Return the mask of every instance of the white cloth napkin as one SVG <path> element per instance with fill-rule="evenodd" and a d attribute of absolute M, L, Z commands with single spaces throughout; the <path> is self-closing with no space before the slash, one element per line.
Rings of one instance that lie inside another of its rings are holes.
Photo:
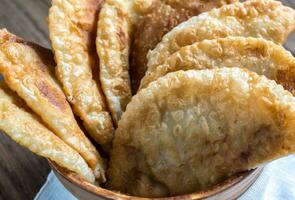
<path fill-rule="evenodd" d="M 268 164 L 264 169 L 262 173 L 256 181 L 238 200 L 295 200 L 295 154 L 287 157 L 274 161 Z M 35 200 L 76 200 L 76 198 L 69 192 L 65 189 L 52 172 L 51 172 L 47 178 L 46 182 L 40 190 L 38 194 L 36 195 Z"/>

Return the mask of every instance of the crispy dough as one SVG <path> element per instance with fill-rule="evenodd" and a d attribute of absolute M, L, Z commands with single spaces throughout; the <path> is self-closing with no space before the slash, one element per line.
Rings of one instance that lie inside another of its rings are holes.
<path fill-rule="evenodd" d="M 164 35 L 177 25 L 193 16 L 195 16 L 203 12 L 211 10 L 213 8 L 220 7 L 223 5 L 231 3 L 236 2 L 236 0 L 210 0 L 212 1 L 204 0 L 154 0 L 152 7 L 148 13 L 142 17 L 138 23 L 137 27 L 131 47 L 130 60 L 130 74 L 132 90 L 133 93 L 136 93 L 140 83 L 141 78 L 145 75 L 147 60 L 146 56 L 149 50 L 152 50 L 161 40 Z"/>
<path fill-rule="evenodd" d="M 224 6 L 218 9 L 214 9 L 208 12 L 192 18 L 176 27 L 163 37 L 162 41 L 157 46 L 154 50 L 148 53 L 148 70 L 154 71 L 154 70 L 158 65 L 163 64 L 167 57 L 168 57 L 182 47 L 207 39 L 215 39 L 221 37 L 234 36 L 255 37 L 259 37 L 279 43 L 284 42 L 290 32 L 294 30 L 295 22 L 295 11 L 291 8 L 282 5 L 281 2 L 269 0 L 250 0 L 243 3 L 237 3 Z"/>
<path fill-rule="evenodd" d="M 295 95 L 295 58 L 286 50 L 282 46 L 261 38 L 228 37 L 229 38 L 221 38 L 213 40 L 207 40 L 184 47 L 169 57 L 165 62 L 165 64 L 158 66 L 155 70 L 148 72 L 142 80 L 141 88 L 146 87 L 151 82 L 168 73 L 180 70 L 198 69 L 206 69 L 226 67 L 235 67 L 246 68 L 259 74 L 264 75 L 268 78 L 274 80 L 285 87 L 285 89 L 289 91 Z"/>
<path fill-rule="evenodd" d="M 111 155 L 110 167 L 108 171 L 109 188 L 133 195 L 149 197 L 156 197 L 185 194 L 205 189 L 225 179 L 232 174 L 253 168 L 263 163 L 295 152 L 295 97 L 281 86 L 266 78 L 244 69 L 236 68 L 222 68 L 211 70 L 194 70 L 173 72 L 153 82 L 146 88 L 139 91 L 132 99 L 123 115 L 116 132 Z"/>
<path fill-rule="evenodd" d="M 53 0 L 49 13 L 49 33 L 57 64 L 56 73 L 59 80 L 62 84 L 65 93 L 69 102 L 72 104 L 75 114 L 81 118 L 85 127 L 93 139 L 107 150 L 109 149 L 113 136 L 114 131 L 111 116 L 106 107 L 105 99 L 100 87 L 99 81 L 95 82 L 94 78 L 98 77 L 98 64 L 98 60 L 95 48 L 96 24 L 98 13 L 102 0 Z"/>
<path fill-rule="evenodd" d="M 53 132 L 74 149 L 79 152 L 93 170 L 97 178 L 104 180 L 104 172 L 102 160 L 98 152 L 81 130 L 74 118 L 71 108 L 66 99 L 60 87 L 47 68 L 53 68 L 53 66 L 47 66 L 48 62 L 47 60 L 43 60 L 44 58 L 51 59 L 53 64 L 53 57 L 50 57 L 51 54 L 44 56 L 39 56 L 46 52 L 46 50 L 40 51 L 41 47 L 35 48 L 36 45 L 33 46 L 23 41 L 5 30 L 0 30 L 0 41 L 4 41 L 0 45 L 0 71 L 4 77 L 5 81 L 11 89 L 17 93 L 28 105 L 31 109 L 37 113 Z"/>
<path fill-rule="evenodd" d="M 41 156 L 48 158 L 61 166 L 66 168 L 76 173 L 88 181 L 93 183 L 95 180 L 94 174 L 80 155 L 66 144 L 59 138 L 50 131 L 43 125 L 40 122 L 37 116 L 28 112 L 27 110 L 23 108 L 26 105 L 24 103 L 18 96 L 8 89 L 6 85 L 2 81 L 0 84 L 0 129 L 13 139 L 17 143 L 27 148 L 34 153 Z"/>
<path fill-rule="evenodd" d="M 129 74 L 129 56 L 130 46 L 136 26 L 140 16 L 144 14 L 150 8 L 152 1 L 148 0 L 106 0 L 100 12 L 98 21 L 96 45 L 100 63 L 100 78 L 103 90 L 114 121 L 117 124 L 120 118 L 131 98 L 131 90 Z"/>

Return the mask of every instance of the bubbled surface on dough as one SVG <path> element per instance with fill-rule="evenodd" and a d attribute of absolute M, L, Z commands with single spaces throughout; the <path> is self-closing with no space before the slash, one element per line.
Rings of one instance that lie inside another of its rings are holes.
<path fill-rule="evenodd" d="M 273 41 L 276 43 L 283 43 L 291 31 L 293 31 L 295 24 L 295 11 L 291 8 L 282 5 L 280 1 L 266 0 L 250 0 L 243 3 L 236 3 L 224 6 L 221 8 L 212 10 L 190 19 L 177 26 L 164 36 L 162 40 L 153 51 L 149 52 L 148 57 L 148 70 L 154 70 L 158 65 L 163 64 L 166 58 L 178 50 L 182 47 L 207 39 L 215 39 L 221 37 L 233 36 L 258 37 Z"/>
<path fill-rule="evenodd" d="M 91 137 L 107 151 L 109 150 L 114 131 L 111 116 L 107 109 L 103 93 L 101 90 L 98 78 L 98 59 L 95 48 L 96 25 L 98 14 L 102 0 L 53 0 L 49 13 L 49 34 L 56 62 L 57 62 L 56 73 L 69 102 L 72 104 L 74 112 L 82 119 L 84 125 Z"/>
<path fill-rule="evenodd" d="M 223 5 L 231 3 L 236 2 L 236 0 L 213 0 L 209 1 L 205 0 L 154 0 L 150 10 L 139 20 L 131 47 L 130 60 L 130 72 L 132 91 L 134 93 L 136 93 L 140 83 L 141 78 L 144 76 L 146 70 L 147 58 L 146 58 L 148 51 L 153 49 L 161 40 L 164 35 L 177 25 L 193 16 L 195 16 L 203 12 L 208 11 L 214 8 L 223 6 Z"/>
<path fill-rule="evenodd" d="M 79 175 L 84 178 L 88 181 L 93 183 L 95 180 L 94 174 L 80 155 L 74 150 L 66 144 L 52 132 L 48 130 L 45 126 L 40 123 L 40 119 L 35 115 L 30 113 L 29 109 L 25 107 L 25 103 L 2 82 L 0 84 L 0 129 L 13 139 L 17 143 L 27 148 L 38 155 L 45 157 L 55 162 L 61 166 L 71 171 L 75 172 Z"/>
<path fill-rule="evenodd" d="M 104 179 L 104 171 L 103 162 L 98 152 L 81 130 L 77 123 L 70 107 L 62 90 L 49 69 L 54 67 L 48 64 L 49 63 L 54 63 L 52 55 L 42 47 L 28 43 L 8 32 L 2 29 L 0 32 L 0 36 L 2 43 L 0 43 L 0 71 L 3 76 L 5 81 L 9 87 L 19 95 L 28 105 L 34 112 L 36 112 L 54 133 L 74 149 L 80 153 L 94 171 L 98 179 Z M 46 59 L 52 60 L 50 62 Z"/>
<path fill-rule="evenodd" d="M 235 173 L 253 168 L 260 164 L 295 152 L 295 98 L 281 86 L 255 73 L 238 68 L 222 68 L 213 70 L 198 70 L 180 71 L 168 74 L 154 82 L 134 96 L 120 122 L 115 136 L 108 175 L 109 181 L 108 185 L 111 189 L 138 196 L 156 197 L 185 194 L 205 189 L 221 181 Z"/>
<path fill-rule="evenodd" d="M 113 117 L 115 123 L 117 124 L 120 118 L 131 98 L 131 90 L 129 74 L 129 57 L 130 47 L 135 29 L 135 27 L 141 15 L 143 15 L 150 8 L 152 1 L 148 0 L 106 0 L 100 12 L 98 22 L 96 44 L 100 65 L 100 79 L 104 93 L 105 93 L 107 102 Z"/>
<path fill-rule="evenodd" d="M 205 40 L 182 48 L 166 59 L 165 64 L 159 66 L 153 71 L 149 71 L 142 80 L 141 88 L 146 87 L 151 82 L 168 73 L 178 71 L 178 70 L 201 69 L 206 69 L 228 67 L 233 67 L 246 68 L 259 74 L 264 75 L 268 78 L 274 80 L 278 83 L 284 86 L 284 88 L 294 94 L 295 94 L 295 58 L 286 50 L 281 46 L 261 38 L 228 37 L 226 38 L 222 38 L 211 40 Z"/>

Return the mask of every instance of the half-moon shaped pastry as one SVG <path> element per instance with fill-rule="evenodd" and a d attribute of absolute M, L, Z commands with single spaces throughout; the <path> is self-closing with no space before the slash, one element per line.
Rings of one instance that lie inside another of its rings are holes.
<path fill-rule="evenodd" d="M 40 123 L 39 119 L 35 114 L 30 113 L 24 102 L 5 85 L 2 81 L 0 84 L 0 129 L 3 131 L 17 143 L 27 148 L 34 153 L 47 158 L 55 162 L 59 165 L 76 173 L 88 181 L 93 183 L 96 180 L 92 171 L 81 156 L 53 133 Z"/>
<path fill-rule="evenodd" d="M 81 118 L 86 129 L 89 133 L 91 137 L 107 151 L 109 150 L 113 136 L 114 131 L 111 116 L 107 109 L 103 92 L 101 91 L 98 74 L 98 59 L 95 47 L 96 29 L 97 17 L 103 0 L 52 0 L 52 6 L 49 11 L 49 34 L 56 62 L 57 63 L 56 72 L 57 77 L 62 84 L 62 88 L 66 95 L 68 101 L 72 104 L 74 113 Z"/>
<path fill-rule="evenodd" d="M 254 168 L 261 164 L 295 152 L 295 97 L 281 86 L 266 78 L 244 69 L 236 68 L 219 68 L 221 69 L 179 71 L 168 74 L 151 83 L 148 87 L 139 91 L 133 98 L 122 117 L 116 132 L 111 156 L 110 167 L 108 171 L 109 188 L 118 191 L 138 196 L 151 197 L 159 197 L 186 194 L 205 189 L 225 179 L 235 173 Z"/>
<path fill-rule="evenodd" d="M 256 37 L 267 39 L 279 44 L 284 42 L 290 32 L 294 30 L 295 24 L 295 11 L 291 8 L 282 5 L 280 1 L 266 0 L 249 0 L 242 3 L 236 3 L 224 6 L 218 9 L 214 9 L 208 12 L 200 14 L 199 16 L 193 17 L 177 26 L 164 36 L 162 40 L 153 51 L 149 52 L 148 56 L 148 71 L 153 71 L 159 65 L 164 63 L 167 57 L 177 51 L 182 47 L 207 39 L 216 39 L 222 37 L 233 36 Z"/>
<path fill-rule="evenodd" d="M 136 29 L 136 25 L 143 14 L 147 12 L 152 4 L 153 0 L 106 0 L 100 12 L 98 21 L 96 45 L 100 64 L 100 79 L 105 96 L 114 121 L 116 126 L 127 105 L 131 99 L 131 90 L 129 72 L 129 55 L 131 42 Z"/>
<path fill-rule="evenodd" d="M 130 61 L 130 76 L 131 80 L 132 92 L 135 93 L 138 89 L 140 81 L 145 74 L 147 61 L 146 57 L 149 50 L 153 50 L 155 46 L 159 43 L 164 35 L 180 23 L 187 20 L 191 17 L 218 7 L 231 3 L 238 1 L 236 0 L 213 0 L 209 1 L 205 0 L 153 0 L 153 3 L 148 13 L 145 14 L 139 21 L 137 25 L 137 29 L 134 35 L 134 39 L 131 46 Z"/>
<path fill-rule="evenodd" d="M 295 58 L 286 50 L 282 46 L 261 38 L 228 37 L 226 38 L 222 38 L 211 40 L 205 40 L 182 48 L 166 59 L 165 64 L 163 64 L 146 74 L 142 81 L 142 88 L 146 87 L 151 82 L 168 73 L 180 70 L 198 69 L 196 70 L 228 67 L 233 67 L 246 68 L 259 74 L 264 75 L 268 78 L 274 80 L 278 83 L 284 86 L 284 88 L 295 95 Z"/>
<path fill-rule="evenodd" d="M 102 159 L 96 149 L 82 131 L 77 123 L 70 107 L 62 90 L 57 82 L 53 77 L 49 69 L 54 69 L 54 62 L 53 57 L 50 51 L 31 43 L 26 42 L 3 29 L 0 32 L 0 73 L 2 74 L 7 85 L 21 97 L 35 113 L 39 115 L 40 117 L 51 130 L 66 143 L 81 154 L 93 171 L 98 180 L 100 179 L 104 181 L 104 168 Z"/>

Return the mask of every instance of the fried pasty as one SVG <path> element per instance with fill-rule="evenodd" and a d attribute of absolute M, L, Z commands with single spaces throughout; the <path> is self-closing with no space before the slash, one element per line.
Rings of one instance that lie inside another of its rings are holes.
<path fill-rule="evenodd" d="M 152 197 L 159 197 L 186 194 L 202 190 L 222 181 L 233 174 L 253 168 L 261 164 L 295 152 L 295 97 L 281 86 L 266 78 L 244 69 L 236 68 L 219 68 L 221 69 L 179 71 L 168 74 L 151 83 L 148 87 L 139 91 L 133 98 L 122 117 L 115 135 L 108 175 L 108 188 L 137 196 Z"/>
<path fill-rule="evenodd" d="M 74 113 L 81 118 L 86 129 L 89 133 L 91 137 L 107 151 L 109 150 L 113 136 L 114 130 L 110 113 L 107 109 L 103 92 L 100 87 L 98 71 L 99 65 L 95 47 L 96 29 L 97 17 L 103 0 L 52 0 L 52 6 L 49 12 L 49 34 L 57 65 L 56 70 L 56 75 L 60 82 L 69 102 L 72 104 Z"/>
<path fill-rule="evenodd" d="M 177 51 L 182 47 L 207 39 L 216 39 L 222 37 L 233 36 L 258 37 L 273 41 L 276 43 L 283 43 L 290 32 L 294 30 L 295 24 L 295 11 L 291 8 L 282 5 L 280 1 L 266 0 L 250 0 L 243 3 L 236 3 L 224 6 L 218 9 L 215 9 L 192 18 L 177 26 L 164 36 L 162 40 L 153 51 L 149 52 L 147 57 L 148 59 L 148 71 L 153 71 L 158 65 L 163 64 L 166 59 L 172 54 Z"/>
<path fill-rule="evenodd" d="M 100 65 L 100 79 L 105 96 L 116 126 L 120 118 L 131 98 L 131 90 L 129 72 L 129 59 L 130 45 L 138 22 L 141 16 L 149 10 L 153 1 L 149 0 L 106 0 L 99 15 L 96 44 Z"/>
<path fill-rule="evenodd" d="M 214 8 L 220 7 L 226 4 L 236 2 L 236 0 L 168 0 L 154 0 L 151 8 L 149 12 L 144 15 L 138 22 L 137 27 L 131 47 L 130 60 L 130 76 L 131 80 L 132 92 L 135 93 L 138 89 L 140 82 L 141 78 L 145 75 L 147 60 L 146 56 L 149 50 L 152 50 L 161 40 L 164 35 L 181 22 L 185 21 L 191 17 L 210 10 Z"/>
<path fill-rule="evenodd" d="M 5 81 L 9 87 L 19 95 L 28 105 L 33 111 L 37 113 L 50 129 L 67 144 L 80 153 L 94 172 L 99 181 L 99 179 L 104 180 L 104 169 L 103 162 L 98 152 L 81 130 L 76 121 L 71 109 L 61 88 L 48 69 L 52 69 L 54 66 L 53 57 L 50 51 L 31 43 L 26 42 L 3 29 L 0 32 L 0 71 L 3 76 Z"/>
<path fill-rule="evenodd" d="M 165 64 L 159 66 L 145 75 L 145 76 L 142 80 L 142 88 L 146 87 L 151 82 L 168 73 L 180 70 L 199 69 L 206 69 L 226 67 L 235 67 L 246 68 L 259 74 L 264 75 L 268 78 L 274 80 L 278 83 L 284 86 L 284 88 L 295 95 L 295 58 L 286 50 L 282 46 L 261 38 L 228 37 L 226 38 L 222 38 L 211 40 L 205 40 L 182 48 L 166 59 Z"/>
<path fill-rule="evenodd" d="M 76 173 L 88 181 L 93 183 L 95 180 L 94 174 L 80 155 L 66 144 L 59 138 L 50 131 L 42 124 L 37 116 L 29 112 L 28 108 L 26 107 L 24 102 L 15 94 L 2 82 L 0 84 L 0 129 L 3 131 L 16 142 L 21 145 L 27 148 L 31 151 L 36 154 L 47 158 L 55 162 L 59 165 L 63 167 Z"/>

